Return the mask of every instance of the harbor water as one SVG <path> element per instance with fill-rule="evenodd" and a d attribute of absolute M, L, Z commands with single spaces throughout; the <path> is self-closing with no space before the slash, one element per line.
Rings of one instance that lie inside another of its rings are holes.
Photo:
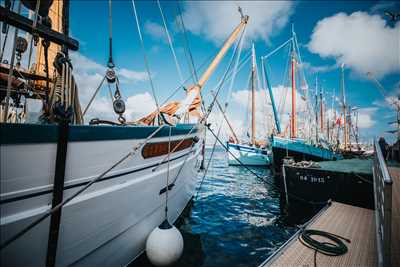
<path fill-rule="evenodd" d="M 183 236 L 185 245 L 182 257 L 174 266 L 205 266 L 209 267 L 230 266 L 257 266 L 275 251 L 297 231 L 297 226 L 311 218 L 319 209 L 313 207 L 306 207 L 293 211 L 285 204 L 284 195 L 280 190 L 279 181 L 273 177 L 270 170 L 265 167 L 251 167 L 252 171 L 258 174 L 258 178 L 243 167 L 237 166 L 228 166 L 225 151 L 221 148 L 217 148 L 207 173 L 202 182 L 203 172 L 199 172 L 199 181 L 198 192 L 176 223 Z M 131 267 L 144 266 L 153 266 L 148 262 L 145 253 L 129 266 Z M 210 157 L 211 149 L 206 149 L 206 160 Z"/>

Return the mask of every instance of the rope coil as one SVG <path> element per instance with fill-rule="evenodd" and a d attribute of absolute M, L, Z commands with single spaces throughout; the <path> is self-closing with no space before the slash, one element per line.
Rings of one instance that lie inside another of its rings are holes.
<path fill-rule="evenodd" d="M 316 260 L 316 256 L 318 252 L 325 255 L 330 256 L 338 256 L 343 255 L 347 253 L 348 249 L 342 240 L 346 241 L 347 243 L 351 243 L 350 239 L 331 233 L 324 231 L 312 229 L 305 229 L 298 235 L 298 240 L 305 246 L 314 250 L 315 251 L 314 256 L 314 266 L 317 267 Z M 318 241 L 311 236 L 319 236 L 329 240 L 332 242 L 322 241 Z"/>

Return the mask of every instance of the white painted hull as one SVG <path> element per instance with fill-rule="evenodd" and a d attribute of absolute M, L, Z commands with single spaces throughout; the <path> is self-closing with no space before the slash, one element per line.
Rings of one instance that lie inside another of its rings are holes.
<path fill-rule="evenodd" d="M 233 144 L 228 143 L 228 150 L 229 148 L 228 157 L 228 165 L 240 165 L 239 160 L 242 164 L 250 166 L 263 166 L 270 165 L 270 155 L 263 153 L 261 149 L 245 145 L 241 145 Z"/>
<path fill-rule="evenodd" d="M 80 266 L 119 266 L 127 264 L 143 252 L 147 235 L 164 220 L 165 193 L 160 195 L 160 190 L 166 187 L 167 162 L 154 168 L 165 156 L 144 159 L 139 151 L 136 155 L 129 159 L 114 170 L 103 180 L 94 184 L 62 209 L 62 213 L 56 262 L 57 266 L 75 265 Z M 55 168 L 56 143 L 38 144 L 2 145 L 0 149 L 1 162 L 0 197 L 1 202 L 0 239 L 2 243 L 39 217 L 50 208 Z M 115 140 L 111 141 L 72 142 L 68 144 L 67 164 L 66 169 L 64 199 L 83 187 L 82 183 L 87 182 L 97 176 L 116 162 L 142 140 Z M 175 184 L 169 192 L 169 222 L 175 222 L 193 195 L 196 183 L 201 149 L 201 141 L 192 147 L 173 153 L 170 164 L 170 182 Z M 48 218 L 9 246 L 0 251 L 1 266 L 45 266 L 50 218 Z M 168 141 L 168 137 L 151 139 L 155 142 Z M 174 136 L 175 140 L 179 139 L 187 136 Z M 188 137 L 200 136 L 199 132 Z M 26 196 L 32 197 L 17 200 Z"/>

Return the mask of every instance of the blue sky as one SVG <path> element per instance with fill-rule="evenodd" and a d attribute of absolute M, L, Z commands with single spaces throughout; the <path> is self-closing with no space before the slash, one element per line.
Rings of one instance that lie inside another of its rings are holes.
<path fill-rule="evenodd" d="M 320 84 L 328 94 L 326 99 L 334 91 L 338 94 L 340 73 L 338 67 L 342 63 L 346 64 L 346 86 L 347 100 L 350 105 L 360 107 L 360 116 L 361 136 L 365 139 L 380 135 L 392 127 L 387 123 L 395 118 L 395 112 L 388 108 L 383 96 L 365 74 L 368 70 L 374 73 L 386 90 L 387 95 L 399 94 L 400 48 L 400 25 L 390 21 L 389 17 L 383 15 L 384 10 L 400 11 L 400 6 L 394 2 L 344 1 L 259 2 L 221 1 L 219 2 L 180 2 L 190 48 L 197 67 L 211 55 L 216 53 L 218 48 L 240 20 L 237 10 L 237 4 L 242 6 L 244 13 L 249 14 L 250 18 L 243 55 L 249 52 L 251 42 L 255 43 L 257 57 L 266 54 L 288 39 L 291 33 L 291 23 L 294 23 L 309 87 L 313 90 L 315 77 L 318 76 Z M 128 102 L 128 110 L 134 118 L 152 110 L 154 103 L 145 70 L 143 56 L 136 27 L 131 1 L 113 0 L 113 57 L 122 82 L 121 89 L 124 97 Z M 71 5 L 71 34 L 80 41 L 80 51 L 73 56 L 77 78 L 82 83 L 81 87 L 83 103 L 101 80 L 108 57 L 108 1 L 84 1 L 72 0 Z M 163 30 L 161 17 L 156 1 L 135 1 L 158 100 L 163 101 L 179 84 L 180 80 Z M 184 76 L 188 77 L 190 73 L 184 51 L 183 35 L 176 23 L 178 11 L 176 1 L 161 1 L 162 6 Z M 245 117 L 239 107 L 244 107 L 240 92 L 246 90 L 246 83 L 250 66 L 245 66 L 237 76 L 232 95 L 232 104 L 228 111 L 235 127 L 242 128 L 245 124 Z M 277 91 L 279 86 L 289 86 L 281 83 L 287 55 L 282 51 L 273 56 L 269 61 L 272 84 Z M 106 99 L 108 92 L 104 86 L 94 106 L 93 116 L 105 114 L 110 106 Z M 231 55 L 230 51 L 204 89 L 205 94 L 214 87 L 224 70 Z M 225 98 L 228 91 L 226 87 L 221 94 L 221 103 Z M 183 97 L 182 91 L 174 99 Z M 288 99 L 286 104 L 291 105 Z"/>

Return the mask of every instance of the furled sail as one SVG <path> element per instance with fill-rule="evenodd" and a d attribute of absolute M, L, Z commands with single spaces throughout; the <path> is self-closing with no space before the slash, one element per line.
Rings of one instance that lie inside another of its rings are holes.
<path fill-rule="evenodd" d="M 199 118 L 202 116 L 198 109 L 201 103 L 201 99 L 198 86 L 193 86 L 187 90 L 187 97 L 182 101 L 174 101 L 167 104 L 159 108 L 162 115 L 175 116 L 175 118 L 180 119 L 184 114 L 188 112 L 192 116 Z M 137 121 L 137 123 L 146 125 L 150 125 L 154 124 L 154 122 L 158 114 L 158 111 L 155 111 L 150 114 L 144 117 Z"/>

